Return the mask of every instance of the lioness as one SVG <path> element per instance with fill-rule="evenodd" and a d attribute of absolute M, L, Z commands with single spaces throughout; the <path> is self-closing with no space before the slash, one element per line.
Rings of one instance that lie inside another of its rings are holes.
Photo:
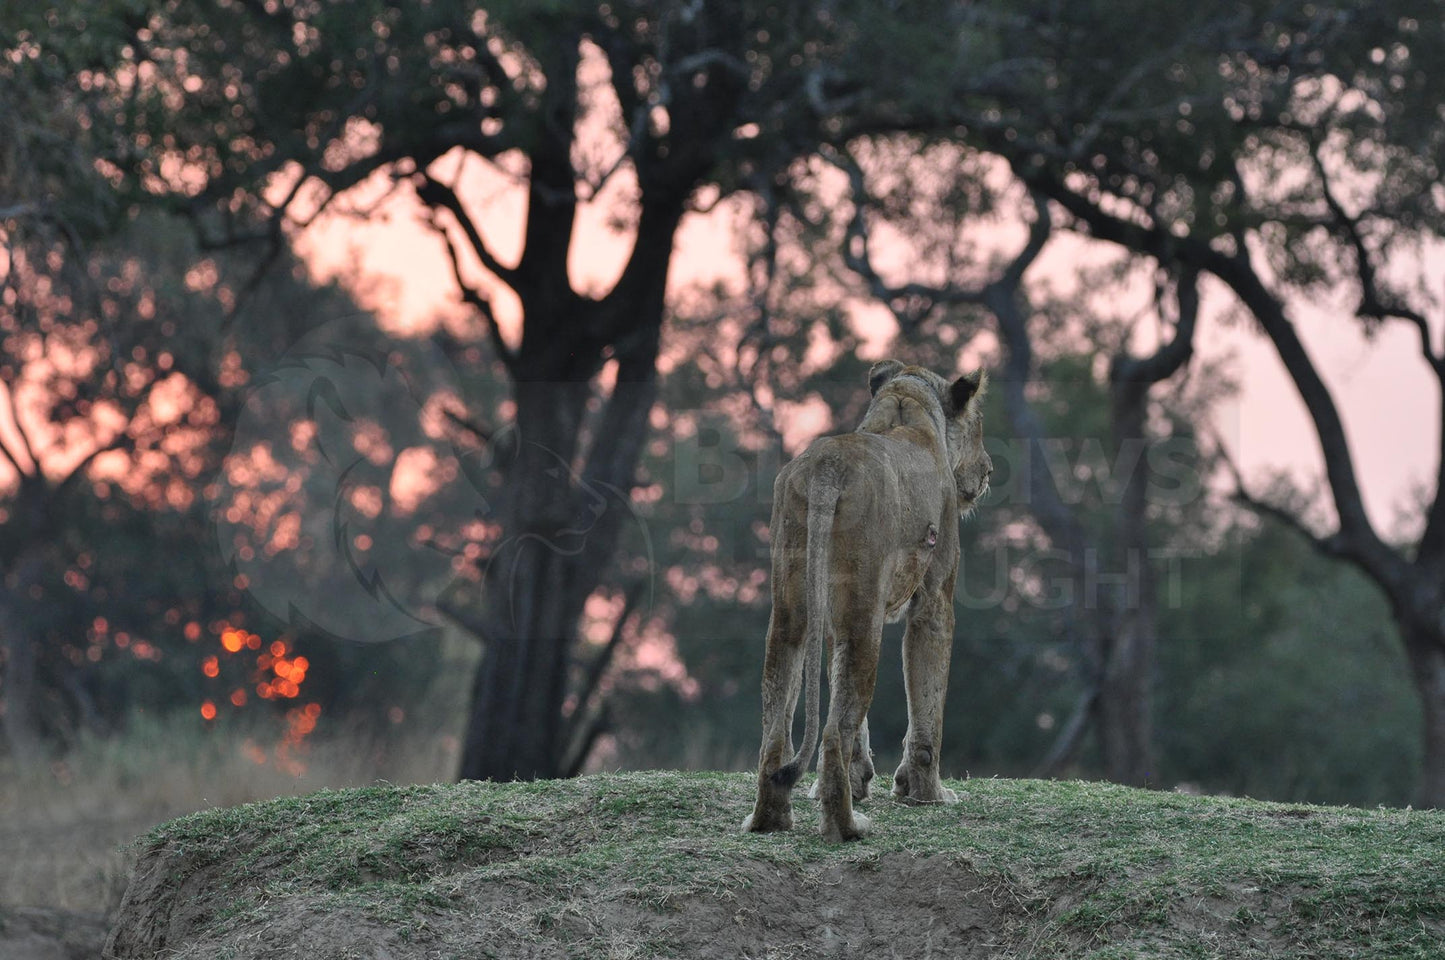
<path fill-rule="evenodd" d="M 819 706 L 819 678 L 824 636 L 830 641 L 830 705 L 820 753 L 817 792 L 823 807 L 822 836 L 833 842 L 861 837 L 869 820 L 853 810 L 852 800 L 865 798 L 873 771 L 865 721 L 875 686 L 883 623 L 907 615 L 903 646 L 909 727 L 893 793 L 916 803 L 957 800 L 942 784 L 937 764 L 953 627 L 953 593 L 959 558 L 958 522 L 986 491 L 993 465 L 983 446 L 979 402 L 986 380 L 981 371 L 950 382 L 923 368 L 888 359 L 872 366 L 868 377 L 873 399 L 856 433 L 820 439 L 782 469 L 775 482 L 771 528 L 773 606 L 768 630 L 762 686 L 763 730 L 755 808 L 743 824 L 744 831 L 773 831 L 791 828 L 791 793 L 815 744 Z M 809 667 L 803 746 L 794 754 L 791 730 L 805 661 Z"/>

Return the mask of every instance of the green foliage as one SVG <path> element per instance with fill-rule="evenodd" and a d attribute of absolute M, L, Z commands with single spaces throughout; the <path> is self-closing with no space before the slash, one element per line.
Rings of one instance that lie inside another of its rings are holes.
<path fill-rule="evenodd" d="M 1235 590 L 1207 580 L 1187 609 L 1172 612 L 1171 621 L 1186 616 L 1235 625 L 1234 631 L 1207 632 L 1190 641 L 1162 646 L 1161 729 L 1167 768 L 1175 778 L 1242 795 L 1367 805 L 1407 803 L 1413 796 L 1420 763 L 1420 712 L 1390 612 L 1376 588 L 1355 571 L 1329 563 L 1295 535 L 1268 525 L 1227 553 L 1243 566 Z"/>

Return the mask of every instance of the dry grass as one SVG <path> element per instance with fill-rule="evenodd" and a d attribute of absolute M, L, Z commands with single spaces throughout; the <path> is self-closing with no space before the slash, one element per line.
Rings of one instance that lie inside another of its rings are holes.
<path fill-rule="evenodd" d="M 182 814 L 256 800 L 303 794 L 325 787 L 357 786 L 383 781 L 396 784 L 431 783 L 452 778 L 457 760 L 456 736 L 421 731 L 380 739 L 325 735 L 325 724 L 305 750 L 303 772 L 286 772 L 268 751 L 267 762 L 257 764 L 257 748 L 277 742 L 277 728 L 222 726 L 208 732 L 188 713 L 165 719 L 137 716 L 120 737 L 84 741 L 60 762 L 22 767 L 0 760 L 0 906 L 34 906 L 93 913 L 109 912 L 119 902 L 133 857 L 129 842 L 152 826 Z"/>

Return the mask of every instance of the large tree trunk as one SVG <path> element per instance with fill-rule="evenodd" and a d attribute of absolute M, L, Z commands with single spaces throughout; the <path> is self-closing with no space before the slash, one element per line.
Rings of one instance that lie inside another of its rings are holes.
<path fill-rule="evenodd" d="M 528 327 L 514 365 L 517 432 L 506 477 L 510 500 L 503 517 L 503 534 L 485 574 L 484 657 L 477 674 L 459 774 L 460 778 L 502 780 L 548 778 L 574 773 L 605 722 L 605 713 L 587 709 L 591 689 L 569 690 L 578 642 L 577 628 L 587 599 L 605 580 L 622 535 L 632 518 L 630 494 L 656 394 L 656 364 L 673 236 L 682 211 L 682 201 L 644 207 L 633 255 L 615 291 L 602 301 L 588 301 L 544 287 L 522 298 Z M 617 380 L 601 411 L 589 420 L 586 407 L 609 351 L 617 363 Z M 563 713 L 568 697 L 577 698 L 570 713 Z"/>
<path fill-rule="evenodd" d="M 1110 576 L 1115 579 L 1108 601 L 1097 606 L 1102 647 L 1098 660 L 1100 672 L 1095 706 L 1099 744 L 1106 777 L 1113 782 L 1144 786 L 1153 774 L 1152 690 L 1156 637 L 1155 584 L 1147 537 L 1147 457 L 1121 455 L 1130 445 L 1144 442 L 1148 383 L 1114 378 L 1111 383 L 1112 450 L 1116 469 L 1125 469 L 1114 526 Z"/>
<path fill-rule="evenodd" d="M 1407 655 L 1413 679 L 1421 700 L 1423 725 L 1422 738 L 1423 755 L 1418 800 L 1420 807 L 1445 808 L 1445 631 L 1422 626 L 1412 628 L 1402 625 Z"/>
<path fill-rule="evenodd" d="M 630 514 L 627 497 L 647 428 L 647 416 L 655 396 L 655 337 L 650 358 L 634 357 L 632 374 L 643 374 L 639 380 L 618 382 L 596 431 L 595 443 L 580 474 L 575 467 L 582 411 L 590 384 L 522 382 L 517 385 L 518 450 L 507 480 L 514 497 L 501 543 L 488 568 L 486 578 L 487 633 L 483 661 L 478 670 L 460 772 L 461 778 L 498 780 L 551 778 L 571 772 L 566 747 L 587 733 L 573 728 L 563 713 L 578 635 L 577 628 L 587 598 L 602 584 Z M 570 715 L 580 723 L 585 714 L 579 702 Z"/>

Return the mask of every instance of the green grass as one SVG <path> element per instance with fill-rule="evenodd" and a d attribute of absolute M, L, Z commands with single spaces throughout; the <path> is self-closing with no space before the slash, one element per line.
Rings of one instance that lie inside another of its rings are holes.
<path fill-rule="evenodd" d="M 911 863 L 942 863 L 945 875 L 967 878 L 965 896 L 989 907 L 998 955 L 1120 957 L 1445 957 L 1445 814 L 1429 811 L 1313 807 L 1140 791 L 1098 783 L 986 780 L 952 783 L 962 801 L 947 807 L 907 807 L 879 797 L 866 804 L 875 831 L 860 843 L 831 847 L 816 835 L 817 806 L 797 792 L 793 832 L 759 836 L 737 832 L 751 802 L 751 775 L 659 772 L 597 776 L 562 782 L 365 788 L 315 793 L 193 814 L 159 826 L 141 840 L 141 869 L 170 871 L 168 884 L 197 898 L 196 943 L 238 943 L 275 918 L 279 904 L 304 905 L 312 920 L 330 913 L 369 923 L 401 943 L 428 943 L 442 956 L 468 918 L 486 908 L 498 944 L 552 944 L 568 956 L 674 956 L 678 941 L 646 931 L 624 944 L 599 941 L 597 909 L 667 914 L 724 901 L 763 910 L 779 891 L 828 887 L 843 875 L 878 873 L 879 911 L 891 910 L 889 896 L 905 897 L 895 877 Z M 759 905 L 747 893 L 756 884 L 769 884 Z M 200 895 L 185 877 L 205 877 Z"/>

